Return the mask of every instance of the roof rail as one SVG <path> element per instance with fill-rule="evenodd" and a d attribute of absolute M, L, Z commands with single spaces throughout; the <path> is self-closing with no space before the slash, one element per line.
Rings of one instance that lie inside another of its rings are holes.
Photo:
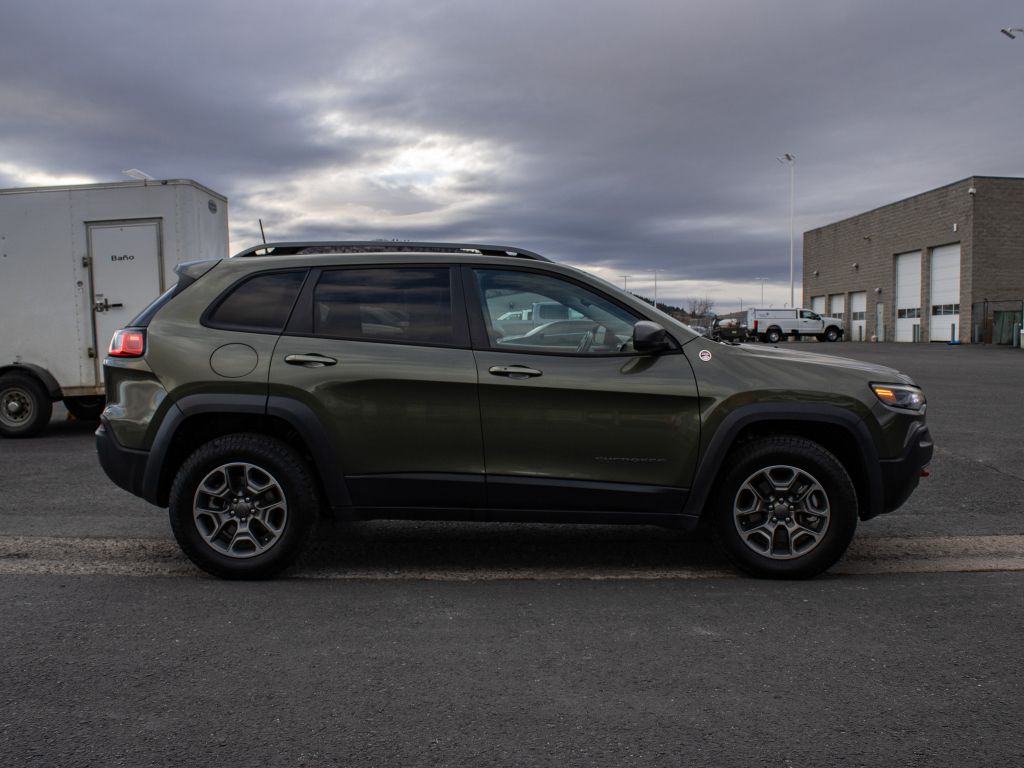
<path fill-rule="evenodd" d="M 496 245 L 426 242 L 394 241 L 319 241 L 268 243 L 251 247 L 236 254 L 232 258 L 258 256 L 299 255 L 323 253 L 385 253 L 408 252 L 458 253 L 477 253 L 483 255 L 516 257 L 549 262 L 550 260 L 536 253 L 521 248 Z"/>

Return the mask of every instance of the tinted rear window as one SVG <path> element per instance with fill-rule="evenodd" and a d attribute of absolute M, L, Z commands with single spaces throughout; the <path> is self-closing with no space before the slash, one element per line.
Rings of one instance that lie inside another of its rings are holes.
<path fill-rule="evenodd" d="M 451 301 L 449 268 L 401 268 L 335 269 L 324 273 L 315 289 L 314 333 L 318 335 L 339 338 L 419 344 L 454 344 Z"/>
<path fill-rule="evenodd" d="M 206 324 L 225 328 L 259 332 L 280 333 L 284 328 L 305 277 L 306 270 L 260 274 L 252 277 L 233 288 L 229 294 L 220 300 L 206 318 Z"/>

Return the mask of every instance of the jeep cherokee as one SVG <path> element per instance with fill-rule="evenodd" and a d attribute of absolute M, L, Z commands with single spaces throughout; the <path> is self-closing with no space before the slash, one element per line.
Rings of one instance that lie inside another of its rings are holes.
<path fill-rule="evenodd" d="M 100 461 L 108 476 L 121 487 L 169 511 L 171 527 L 186 556 L 210 573 L 229 578 L 266 578 L 291 564 L 313 534 L 318 517 L 642 523 L 693 529 L 704 523 L 738 568 L 758 576 L 800 578 L 822 573 L 843 555 L 859 521 L 896 509 L 911 494 L 932 455 L 924 395 L 908 376 L 891 369 L 835 357 L 713 341 L 604 281 L 519 248 L 466 244 L 351 242 L 270 244 L 249 249 L 230 259 L 181 264 L 178 283 L 114 336 L 104 363 L 107 404 L 96 436 Z M 564 307 L 554 333 L 523 334 L 512 313 L 542 304 Z"/>

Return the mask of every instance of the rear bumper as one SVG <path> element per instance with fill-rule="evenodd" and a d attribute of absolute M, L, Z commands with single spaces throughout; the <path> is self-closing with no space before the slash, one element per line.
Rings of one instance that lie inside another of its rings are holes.
<path fill-rule="evenodd" d="M 911 432 L 902 456 L 896 459 L 880 460 L 883 489 L 883 512 L 890 512 L 900 507 L 917 487 L 922 471 L 930 462 L 933 454 L 933 443 L 928 427 L 921 423 Z"/>
<path fill-rule="evenodd" d="M 117 442 L 112 430 L 108 428 L 106 422 L 101 420 L 101 424 L 96 432 L 96 448 L 100 464 L 107 476 L 118 486 L 137 496 L 142 496 L 143 480 L 149 452 L 125 448 Z"/>

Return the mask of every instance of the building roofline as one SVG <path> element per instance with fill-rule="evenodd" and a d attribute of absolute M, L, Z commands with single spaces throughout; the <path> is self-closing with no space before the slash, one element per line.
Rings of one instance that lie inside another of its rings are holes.
<path fill-rule="evenodd" d="M 903 203 L 952 187 L 968 182 L 972 182 L 976 180 L 1017 181 L 1024 183 L 1024 177 L 972 175 L 944 185 L 881 205 L 873 208 L 811 229 L 804 231 L 805 235 L 859 218 L 896 205 Z"/>
<path fill-rule="evenodd" d="M 81 184 L 10 188 L 0 189 L 0 194 L 26 194 L 40 192 L 56 192 L 114 188 L 165 186 L 172 185 L 184 185 L 194 187 L 226 203 L 227 197 L 191 179 L 162 179 L 160 180 L 130 180 Z"/>

